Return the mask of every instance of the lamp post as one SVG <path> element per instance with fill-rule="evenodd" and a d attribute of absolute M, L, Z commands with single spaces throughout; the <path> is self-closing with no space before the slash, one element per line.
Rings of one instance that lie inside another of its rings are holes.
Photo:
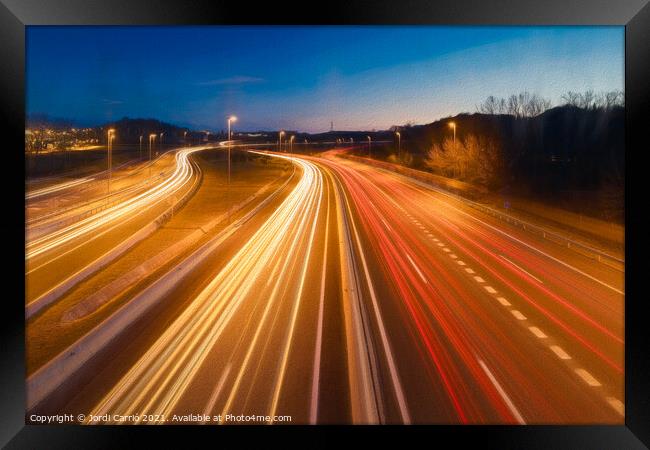
<path fill-rule="evenodd" d="M 453 142 L 455 146 L 456 140 L 456 123 L 454 122 L 449 122 L 449 127 L 453 129 Z"/>
<path fill-rule="evenodd" d="M 161 132 L 160 135 L 160 147 L 162 150 L 163 138 L 164 132 Z M 158 155 L 158 150 L 157 153 Z"/>
<path fill-rule="evenodd" d="M 401 160 L 401 134 L 399 131 L 395 132 L 395 133 L 398 139 L 398 159 Z"/>
<path fill-rule="evenodd" d="M 184 145 L 187 146 L 187 140 L 186 135 L 187 137 L 187 131 L 184 131 Z"/>
<path fill-rule="evenodd" d="M 293 153 L 293 142 L 295 138 L 295 137 L 293 134 L 290 138 L 290 152 Z"/>
<path fill-rule="evenodd" d="M 140 135 L 139 138 L 139 159 L 142 160 L 142 147 L 143 135 Z"/>
<path fill-rule="evenodd" d="M 108 195 L 110 196 L 110 188 L 112 173 L 112 142 L 115 136 L 115 130 L 111 128 L 107 133 L 107 138 L 108 174 Z"/>
<path fill-rule="evenodd" d="M 208 131 L 206 131 L 206 141 L 209 145 L 209 138 L 210 132 Z"/>
<path fill-rule="evenodd" d="M 367 136 L 368 142 L 368 154 L 369 160 L 371 157 L 371 137 L 369 136 Z"/>
<path fill-rule="evenodd" d="M 278 150 L 280 153 L 282 150 L 282 137 L 285 133 L 282 129 L 279 133 Z"/>
<path fill-rule="evenodd" d="M 231 116 L 227 118 L 228 128 L 228 141 L 232 140 L 231 139 L 231 123 L 237 121 L 237 117 L 235 116 Z"/>
<path fill-rule="evenodd" d="M 151 178 L 151 165 L 152 157 L 152 145 L 157 135 L 153 133 L 149 135 L 149 178 Z"/>

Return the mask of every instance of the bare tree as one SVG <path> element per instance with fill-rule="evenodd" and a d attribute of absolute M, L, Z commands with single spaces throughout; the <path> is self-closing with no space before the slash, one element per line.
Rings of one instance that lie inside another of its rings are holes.
<path fill-rule="evenodd" d="M 524 117 L 533 117 L 543 112 L 552 106 L 551 101 L 536 94 L 531 94 L 526 91 L 516 94 L 510 95 L 507 99 L 490 96 L 476 108 L 479 112 L 487 114 L 508 114 L 519 118 Z"/>
<path fill-rule="evenodd" d="M 582 93 L 578 93 L 570 91 L 562 95 L 561 99 L 568 105 L 570 105 L 584 109 L 610 109 L 616 106 L 624 106 L 624 96 L 622 91 L 618 90 L 596 93 L 591 89 Z"/>

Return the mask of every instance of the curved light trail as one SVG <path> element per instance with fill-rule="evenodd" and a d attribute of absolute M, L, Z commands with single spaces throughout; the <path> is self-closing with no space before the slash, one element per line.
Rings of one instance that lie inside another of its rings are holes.
<path fill-rule="evenodd" d="M 278 378 L 269 393 L 269 414 L 273 415 L 281 389 L 289 355 L 310 259 L 310 251 L 313 240 L 323 193 L 321 173 L 311 164 L 294 160 L 303 172 L 302 179 L 273 214 L 133 367 L 90 414 L 99 416 L 117 411 L 121 414 L 169 414 L 186 391 L 210 352 L 216 347 L 224 330 L 230 326 L 244 325 L 245 321 L 237 318 L 239 309 L 247 302 L 261 302 L 259 320 L 254 325 L 250 342 L 241 342 L 240 352 L 233 354 L 231 358 L 243 357 L 226 381 L 231 391 L 222 399 L 223 407 L 229 409 L 244 383 L 244 378 L 253 364 L 253 354 L 262 345 L 276 310 L 284 305 L 290 312 L 288 333 L 279 346 L 279 360 L 275 359 Z"/>
<path fill-rule="evenodd" d="M 26 245 L 26 260 L 47 252 L 80 237 L 87 236 L 106 224 L 120 220 L 129 214 L 136 214 L 154 205 L 161 200 L 176 193 L 190 181 L 196 172 L 189 160 L 189 154 L 206 149 L 202 146 L 179 150 L 175 156 L 176 166 L 174 172 L 164 181 L 150 189 L 96 214 L 50 233 L 44 236 L 28 241 Z"/>

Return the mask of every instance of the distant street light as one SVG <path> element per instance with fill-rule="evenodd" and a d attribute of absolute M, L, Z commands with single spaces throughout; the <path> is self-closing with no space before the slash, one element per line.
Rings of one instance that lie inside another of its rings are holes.
<path fill-rule="evenodd" d="M 184 145 L 187 145 L 187 140 L 186 135 L 187 137 L 187 131 L 184 131 Z"/>
<path fill-rule="evenodd" d="M 456 126 L 455 122 L 449 122 L 449 127 L 453 129 L 453 142 L 455 146 L 456 138 Z"/>
<path fill-rule="evenodd" d="M 141 161 L 142 159 L 142 147 L 143 135 L 140 135 L 139 138 L 139 152 L 140 156 L 139 157 Z"/>
<path fill-rule="evenodd" d="M 399 131 L 395 132 L 395 133 L 398 139 L 398 159 L 402 160 L 401 159 L 401 135 Z"/>
<path fill-rule="evenodd" d="M 231 207 L 230 202 L 230 195 L 231 173 L 231 123 L 237 120 L 237 116 L 231 116 L 227 118 L 228 132 L 228 189 L 228 222 L 230 222 L 230 211 Z"/>
<path fill-rule="evenodd" d="M 228 141 L 232 140 L 231 139 L 231 123 L 237 121 L 237 117 L 235 116 L 231 116 L 227 118 L 228 128 Z"/>
<path fill-rule="evenodd" d="M 164 132 L 161 132 L 160 135 L 160 148 L 162 149 L 163 142 L 163 138 Z M 158 150 L 157 153 L 158 155 Z"/>
<path fill-rule="evenodd" d="M 371 137 L 369 136 L 367 136 L 368 142 L 368 157 L 371 158 Z"/>
<path fill-rule="evenodd" d="M 112 142 L 115 136 L 115 130 L 111 128 L 107 133 L 107 142 L 108 164 L 108 193 L 110 197 L 112 170 Z"/>
<path fill-rule="evenodd" d="M 210 143 L 209 142 L 209 138 L 210 132 L 208 131 L 206 131 L 206 142 Z"/>
<path fill-rule="evenodd" d="M 279 133 L 278 150 L 280 153 L 282 150 L 282 137 L 285 133 L 282 129 Z"/>
<path fill-rule="evenodd" d="M 152 149 L 152 144 L 155 139 L 157 135 L 154 133 L 153 133 L 149 135 L 149 162 L 150 160 L 149 169 L 149 178 L 151 178 L 151 173 Z"/>
<path fill-rule="evenodd" d="M 292 147 L 294 139 L 295 139 L 295 137 L 293 134 L 290 138 L 290 152 L 293 153 L 293 147 Z"/>

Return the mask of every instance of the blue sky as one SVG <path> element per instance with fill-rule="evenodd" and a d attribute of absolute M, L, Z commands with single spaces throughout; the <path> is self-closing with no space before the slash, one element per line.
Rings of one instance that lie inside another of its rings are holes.
<path fill-rule="evenodd" d="M 527 90 L 558 102 L 565 91 L 624 89 L 624 27 L 451 27 L 427 26 L 275 27 L 31 27 L 27 28 L 26 80 L 28 113 L 44 113 L 89 124 L 103 123 L 123 117 L 151 117 L 198 129 L 223 130 L 226 115 L 238 115 L 237 129 L 253 130 L 281 128 L 313 132 L 329 130 L 331 120 L 339 130 L 382 129 L 408 122 L 425 123 L 462 112 L 476 112 L 476 105 L 489 95 L 505 96 Z"/>

